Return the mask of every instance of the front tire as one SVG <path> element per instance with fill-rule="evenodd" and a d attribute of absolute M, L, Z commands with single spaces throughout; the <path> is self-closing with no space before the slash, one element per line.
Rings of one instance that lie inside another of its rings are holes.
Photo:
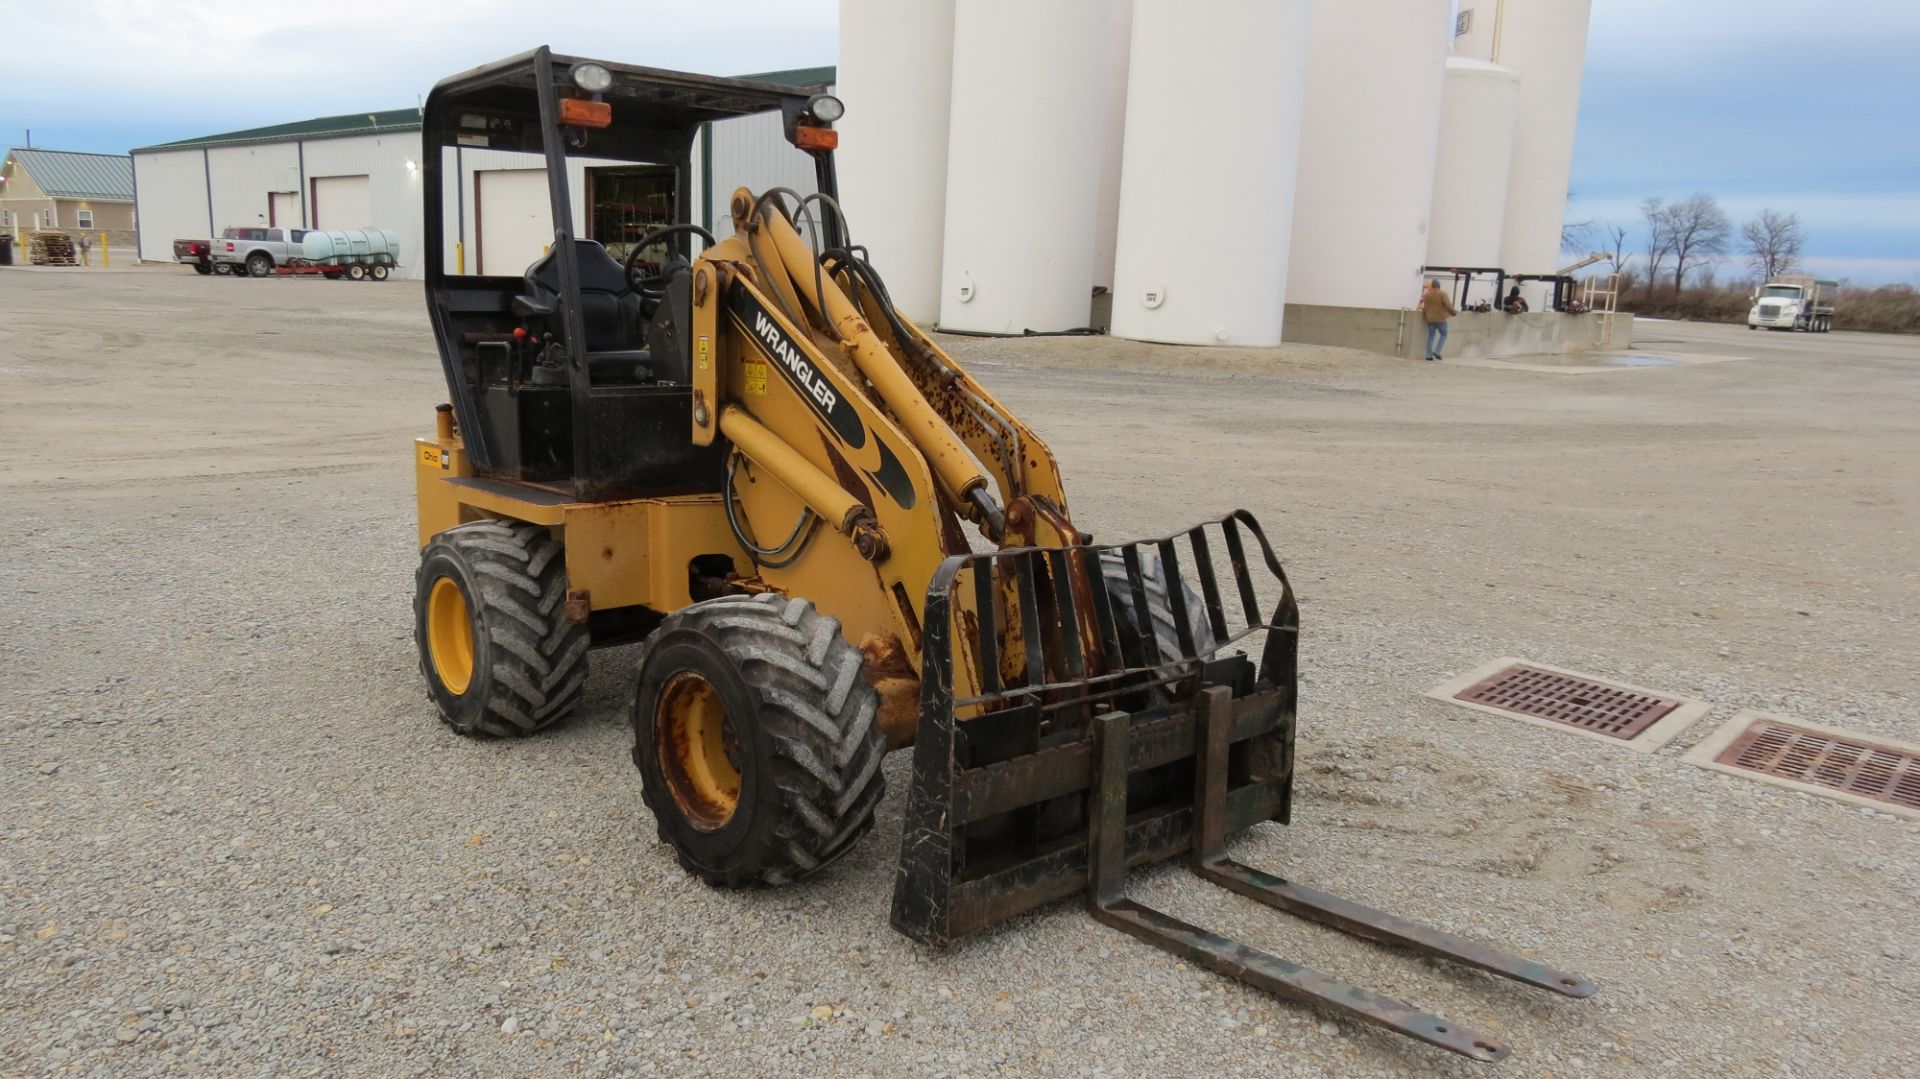
<path fill-rule="evenodd" d="M 632 716 L 643 797 L 655 818 L 661 840 L 674 847 L 682 867 L 711 884 L 728 887 L 789 883 L 815 872 L 843 856 L 869 827 L 885 788 L 879 765 L 887 744 L 876 722 L 877 694 L 865 678 L 861 653 L 842 637 L 838 620 L 818 613 L 810 601 L 768 593 L 756 597 L 730 596 L 694 604 L 667 617 L 645 644 Z"/>
<path fill-rule="evenodd" d="M 366 268 L 360 264 L 356 263 L 349 266 L 346 272 L 349 279 L 355 281 L 363 280 L 366 275 Z"/>
<path fill-rule="evenodd" d="M 589 636 L 586 626 L 565 620 L 566 585 L 564 547 L 543 526 L 487 519 L 462 525 L 436 535 L 423 550 L 416 577 L 415 636 L 428 693 L 447 725 L 466 736 L 520 737 L 562 720 L 576 706 L 586 679 Z"/>
<path fill-rule="evenodd" d="M 370 269 L 370 275 L 375 282 L 382 282 L 388 279 L 390 272 L 387 266 L 383 265 L 376 265 Z"/>
<path fill-rule="evenodd" d="M 1100 553 L 1100 567 L 1104 583 L 1118 619 L 1123 656 L 1130 665 L 1144 665 L 1149 661 L 1138 625 L 1136 602 L 1121 553 L 1115 549 Z M 1172 664 L 1182 657 L 1179 630 L 1169 592 L 1168 577 L 1157 554 L 1143 553 L 1141 557 L 1141 574 L 1157 652 L 1162 661 Z M 1181 592 L 1195 646 L 1195 658 L 1209 658 L 1218 647 L 1203 599 L 1182 580 L 1174 580 Z"/>

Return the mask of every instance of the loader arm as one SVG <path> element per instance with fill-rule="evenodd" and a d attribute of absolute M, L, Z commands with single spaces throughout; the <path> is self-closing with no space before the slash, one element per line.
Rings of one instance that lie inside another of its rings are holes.
<path fill-rule="evenodd" d="M 808 247 L 779 203 L 741 190 L 734 197 L 735 234 L 705 251 L 692 270 L 693 441 L 730 445 L 725 492 L 739 543 L 755 560 L 751 585 L 812 598 L 820 609 L 836 617 L 867 658 L 868 675 L 882 694 L 880 721 L 893 746 L 911 743 L 917 721 L 926 591 L 942 559 L 972 550 L 966 522 L 992 543 L 1007 530 L 1001 498 L 1030 489 L 1029 475 L 1044 478 L 1046 493 L 1058 497 L 1058 474 L 1046 449 L 968 378 L 966 407 L 981 418 L 969 439 L 945 418 L 962 396 L 953 379 L 918 378 L 841 287 L 851 275 L 836 276 Z"/>

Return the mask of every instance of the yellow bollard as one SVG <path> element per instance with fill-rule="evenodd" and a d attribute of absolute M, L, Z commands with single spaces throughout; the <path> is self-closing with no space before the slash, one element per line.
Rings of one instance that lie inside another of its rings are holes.
<path fill-rule="evenodd" d="M 464 242 L 456 242 L 455 255 L 455 273 L 463 276 L 465 272 L 464 265 Z"/>
<path fill-rule="evenodd" d="M 103 267 L 110 267 L 110 253 L 107 234 L 104 230 L 98 233 L 99 237 L 99 247 L 101 251 L 103 260 L 102 263 Z"/>

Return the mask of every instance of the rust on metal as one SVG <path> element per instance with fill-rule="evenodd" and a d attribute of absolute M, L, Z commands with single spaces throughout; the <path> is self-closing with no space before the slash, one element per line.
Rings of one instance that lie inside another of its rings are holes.
<path fill-rule="evenodd" d="M 1507 1055 L 1503 1043 L 1438 1016 L 1230 939 L 1127 898 L 1125 874 L 1132 867 L 1183 856 L 1198 876 L 1278 909 L 1369 940 L 1453 961 L 1566 996 L 1587 997 L 1596 987 L 1583 977 L 1332 896 L 1240 864 L 1226 856 L 1225 837 L 1263 821 L 1288 822 L 1294 770 L 1298 608 L 1277 557 L 1253 517 L 1241 511 L 1159 540 L 1095 546 L 1076 534 L 1048 537 L 1052 507 L 1016 501 L 1008 510 L 1009 532 L 1036 545 L 949 557 L 931 581 L 926 599 L 918 729 L 894 895 L 893 925 L 916 940 L 938 947 L 1029 910 L 1077 894 L 1100 922 L 1243 983 L 1485 1062 Z M 1145 583 L 1151 557 L 1166 580 L 1165 615 L 1178 632 L 1156 641 Z M 1279 589 L 1279 603 L 1262 610 L 1250 574 L 1261 570 Z M 1102 556 L 1125 569 L 1125 582 L 1092 573 Z M 1221 581 L 1211 554 L 1224 544 L 1233 580 Z M 1201 585 L 1197 597 L 1182 582 L 1190 573 Z"/>
<path fill-rule="evenodd" d="M 918 720 L 920 679 L 911 657 L 898 637 L 869 634 L 859 643 L 866 679 L 876 690 L 879 700 L 875 720 L 887 737 L 891 748 L 897 748 L 910 744 Z"/>
<path fill-rule="evenodd" d="M 1456 700 L 1483 705 L 1628 741 L 1680 706 L 1682 702 L 1618 686 L 1517 663 L 1455 695 Z"/>
<path fill-rule="evenodd" d="M 1909 809 L 1920 809 L 1920 756 L 1866 739 L 1840 737 L 1771 720 L 1757 719 L 1714 759 L 1717 763 L 1773 777 L 1810 784 Z"/>
<path fill-rule="evenodd" d="M 567 592 L 564 604 L 564 618 L 567 622 L 578 624 L 588 622 L 592 607 L 590 591 L 585 589 L 572 589 Z"/>
<path fill-rule="evenodd" d="M 1096 720 L 1095 792 L 1089 810 L 1088 904 L 1097 921 L 1219 973 L 1280 996 L 1353 1018 L 1476 1060 L 1495 1061 L 1509 1054 L 1505 1044 L 1395 999 L 1379 995 L 1205 929 L 1125 898 L 1129 715 L 1110 712 Z M 1210 686 L 1201 706 L 1208 737 L 1199 759 L 1197 818 L 1191 843 L 1197 866 L 1218 858 L 1224 840 L 1230 690 Z"/>

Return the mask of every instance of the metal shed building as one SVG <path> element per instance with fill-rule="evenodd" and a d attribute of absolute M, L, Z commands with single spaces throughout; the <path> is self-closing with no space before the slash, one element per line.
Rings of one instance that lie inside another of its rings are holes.
<path fill-rule="evenodd" d="M 142 260 L 170 261 L 174 238 L 212 238 L 228 227 L 265 226 L 322 229 L 383 228 L 400 235 L 400 277 L 422 276 L 421 118 L 417 108 L 326 117 L 161 144 L 132 151 Z M 458 210 L 458 222 L 449 221 L 447 249 L 440 253 L 449 271 L 518 275 L 552 237 L 542 160 L 534 155 L 475 149 L 458 151 L 444 174 L 450 187 L 445 204 Z M 778 116 L 758 116 L 712 124 L 695 149 L 693 186 L 701 198 L 691 217 L 723 236 L 729 231 L 727 203 L 734 186 L 814 188 L 809 162 L 785 143 Z M 599 203 L 633 198 L 627 174 L 640 171 L 576 158 L 570 171 L 576 234 L 609 242 L 615 237 L 595 234 L 612 228 Z M 794 86 L 828 86 L 835 69 L 822 67 L 744 76 Z"/>

